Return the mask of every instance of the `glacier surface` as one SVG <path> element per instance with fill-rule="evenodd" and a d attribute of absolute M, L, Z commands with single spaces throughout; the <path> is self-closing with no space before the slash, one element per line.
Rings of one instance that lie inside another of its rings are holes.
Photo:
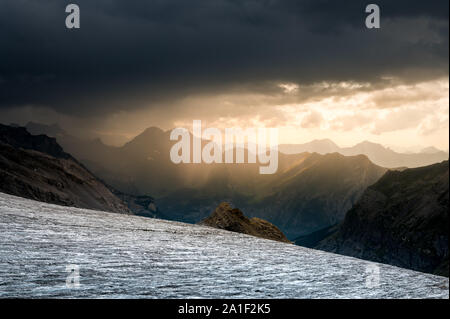
<path fill-rule="evenodd" d="M 449 298 L 449 280 L 446 278 L 305 248 L 206 227 L 140 217 L 51 205 L 0 193 L 0 298 L 254 298 Z M 65 285 L 68 277 L 67 265 L 77 265 L 79 269 L 79 286 Z"/>

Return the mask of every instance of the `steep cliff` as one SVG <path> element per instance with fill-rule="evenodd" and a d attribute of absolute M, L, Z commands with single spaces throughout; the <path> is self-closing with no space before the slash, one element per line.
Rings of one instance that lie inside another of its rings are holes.
<path fill-rule="evenodd" d="M 75 159 L 70 155 L 64 152 L 62 148 L 57 144 L 55 139 L 42 135 L 35 136 L 30 134 L 23 128 L 0 125 L 0 192 L 54 204 L 122 213 L 131 213 L 123 201 L 117 197 L 97 178 Z"/>
<path fill-rule="evenodd" d="M 336 232 L 319 243 L 315 248 L 337 253 L 394 265 L 401 267 L 448 276 L 448 238 L 449 216 L 449 162 L 444 162 L 429 166 L 401 171 L 389 171 L 376 183 L 368 188 L 357 203 L 347 214 L 344 221 Z"/>

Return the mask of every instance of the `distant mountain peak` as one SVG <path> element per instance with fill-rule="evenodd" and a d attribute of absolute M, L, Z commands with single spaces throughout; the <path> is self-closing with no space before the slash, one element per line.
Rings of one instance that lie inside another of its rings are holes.
<path fill-rule="evenodd" d="M 96 144 L 105 145 L 102 140 L 102 139 L 98 137 L 96 138 L 95 138 L 91 141 L 94 141 L 92 142 Z"/>
<path fill-rule="evenodd" d="M 147 128 L 141 133 L 135 137 L 130 141 L 127 144 L 137 141 L 141 140 L 156 139 L 162 138 L 164 136 L 165 132 L 161 129 L 157 127 L 152 126 Z"/>
<path fill-rule="evenodd" d="M 53 137 L 55 137 L 59 135 L 64 135 L 67 133 L 56 123 L 50 125 L 29 121 L 25 126 L 25 127 L 28 131 L 29 132 L 34 135 L 44 134 Z"/>
<path fill-rule="evenodd" d="M 325 138 L 327 139 L 315 139 L 310 143 L 320 143 L 336 146 L 338 145 L 333 141 L 331 139 Z"/>
<path fill-rule="evenodd" d="M 431 147 L 427 147 L 421 150 L 420 153 L 430 154 L 442 152 L 442 151 L 433 146 L 429 146 Z"/>
<path fill-rule="evenodd" d="M 144 146 L 149 146 L 162 143 L 166 140 L 165 135 L 166 133 L 161 129 L 157 127 L 151 126 L 153 127 L 149 127 L 142 132 L 124 145 L 124 148 L 133 148 L 135 147 L 140 148 Z"/>
<path fill-rule="evenodd" d="M 373 142 L 368 140 L 365 140 L 355 145 L 356 146 L 360 145 L 369 146 L 376 146 L 385 148 L 384 146 L 378 143 Z"/>
<path fill-rule="evenodd" d="M 328 139 L 316 139 L 304 144 L 285 144 L 279 145 L 279 150 L 284 153 L 289 154 L 296 154 L 305 152 L 322 154 L 333 153 L 339 151 L 339 146 L 335 144 L 332 140 Z"/>
<path fill-rule="evenodd" d="M 138 135 L 147 135 L 160 134 L 164 134 L 164 131 L 160 128 L 155 126 L 151 126 L 151 127 L 146 128 L 142 133 Z"/>
<path fill-rule="evenodd" d="M 55 138 L 43 134 L 37 135 L 31 135 L 25 127 L 16 127 L 8 126 L 0 124 L 0 142 L 11 145 L 11 146 L 24 149 L 37 151 L 53 156 L 57 158 L 71 158 L 71 155 L 65 153 L 62 147 L 57 143 Z"/>

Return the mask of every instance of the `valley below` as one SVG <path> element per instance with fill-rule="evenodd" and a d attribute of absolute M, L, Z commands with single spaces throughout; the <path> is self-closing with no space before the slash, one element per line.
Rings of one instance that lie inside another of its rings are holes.
<path fill-rule="evenodd" d="M 155 219 L 47 204 L 0 193 L 0 298 L 254 298 L 449 298 L 449 282 L 447 278 L 325 252 L 208 227 Z M 67 288 L 67 265 L 78 265 L 80 275 L 79 288 Z M 379 268 L 379 280 L 377 285 L 368 285 L 369 269 Z"/>

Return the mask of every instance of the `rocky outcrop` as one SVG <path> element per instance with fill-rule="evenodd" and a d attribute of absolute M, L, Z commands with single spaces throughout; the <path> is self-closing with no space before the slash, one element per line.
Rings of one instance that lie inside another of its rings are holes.
<path fill-rule="evenodd" d="M 405 268 L 447 276 L 449 275 L 448 260 L 449 193 L 449 162 L 444 162 L 429 166 L 401 171 L 389 171 L 376 183 L 368 188 L 354 207 L 348 212 L 344 221 L 336 232 L 319 243 L 316 248 L 332 252 L 394 265 Z"/>
<path fill-rule="evenodd" d="M 278 228 L 265 220 L 258 218 L 248 218 L 237 208 L 233 208 L 227 203 L 221 203 L 214 211 L 211 215 L 199 223 L 199 224 L 226 230 L 250 235 L 267 239 L 290 243 L 290 242 Z"/>
<path fill-rule="evenodd" d="M 0 125 L 0 192 L 54 204 L 107 211 L 119 213 L 131 213 L 125 204 L 118 198 L 97 178 L 69 154 L 65 153 L 55 140 L 44 135 L 34 136 L 30 134 L 23 128 Z"/>

